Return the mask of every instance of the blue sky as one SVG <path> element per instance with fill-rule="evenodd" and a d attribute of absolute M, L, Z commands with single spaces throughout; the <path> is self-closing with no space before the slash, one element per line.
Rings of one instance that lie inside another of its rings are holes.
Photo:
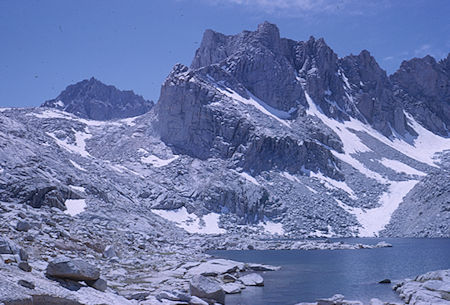
<path fill-rule="evenodd" d="M 131 89 L 148 99 L 157 100 L 162 83 L 175 63 L 190 64 L 205 29 L 209 28 L 227 34 L 234 34 L 245 30 L 253 30 L 264 20 L 277 24 L 283 37 L 304 41 L 311 35 L 324 38 L 339 56 L 358 53 L 363 49 L 369 50 L 383 68 L 391 73 L 398 68 L 402 60 L 430 54 L 439 59 L 450 52 L 450 1 L 442 0 L 200 0 L 0 0 L 0 107 L 13 107 L 36 106 L 48 99 L 56 97 L 67 85 L 93 76 L 104 82 L 122 89 Z"/>

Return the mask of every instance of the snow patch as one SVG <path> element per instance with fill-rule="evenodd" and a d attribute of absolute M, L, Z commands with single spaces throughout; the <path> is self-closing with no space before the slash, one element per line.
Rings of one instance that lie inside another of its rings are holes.
<path fill-rule="evenodd" d="M 72 165 L 79 170 L 82 171 L 86 172 L 87 170 L 80 166 L 79 164 L 72 160 L 69 160 Z"/>
<path fill-rule="evenodd" d="M 305 185 L 305 187 L 313 193 L 317 194 L 318 192 L 314 189 L 309 186 Z"/>
<path fill-rule="evenodd" d="M 362 227 L 359 231 L 359 237 L 372 237 L 377 235 L 380 231 L 384 229 L 391 219 L 392 213 L 396 210 L 407 194 L 419 181 L 417 180 L 411 180 L 407 181 L 392 181 L 387 192 L 383 193 L 379 200 L 380 206 L 376 208 L 370 209 L 356 208 L 348 206 L 341 201 L 337 200 L 339 206 L 351 214 L 355 215 Z"/>
<path fill-rule="evenodd" d="M 56 110 L 45 110 L 40 113 L 29 113 L 25 115 L 30 116 L 32 116 L 43 119 L 47 119 L 54 118 L 71 120 L 75 119 L 75 117 L 68 113 Z"/>
<path fill-rule="evenodd" d="M 317 229 L 313 232 L 312 232 L 308 234 L 312 237 L 325 238 L 330 238 L 336 236 L 336 235 L 333 230 L 331 226 L 329 224 L 327 227 L 327 233 L 324 233 L 324 231 L 318 230 Z"/>
<path fill-rule="evenodd" d="M 393 160 L 385 158 L 382 158 L 379 162 L 386 167 L 391 169 L 399 173 L 403 173 L 411 175 L 415 175 L 424 176 L 427 174 L 423 172 L 411 167 L 408 165 L 397 160 Z"/>
<path fill-rule="evenodd" d="M 188 213 L 185 207 L 180 208 L 175 210 L 168 210 L 152 209 L 152 212 L 167 220 L 174 222 L 179 227 L 185 230 L 190 233 L 207 234 L 222 234 L 227 232 L 218 226 L 220 214 L 215 213 L 211 213 L 207 214 L 202 217 L 198 217 L 197 215 Z"/>
<path fill-rule="evenodd" d="M 217 90 L 223 94 L 237 101 L 247 105 L 251 105 L 264 114 L 271 117 L 279 122 L 284 125 L 290 128 L 290 124 L 284 120 L 290 118 L 290 113 L 276 109 L 268 105 L 254 96 L 249 92 L 250 98 L 248 99 L 244 98 L 234 91 L 228 88 L 223 89 L 216 87 Z"/>
<path fill-rule="evenodd" d="M 284 235 L 284 233 L 285 233 L 281 223 L 277 223 L 272 221 L 264 221 L 266 222 L 261 222 L 260 224 L 264 229 L 267 233 L 272 234 Z"/>
<path fill-rule="evenodd" d="M 315 194 L 319 193 L 316 190 L 300 181 L 296 176 L 292 175 L 287 172 L 281 172 L 280 175 L 293 182 L 301 184 L 305 187 L 310 191 Z"/>
<path fill-rule="evenodd" d="M 133 174 L 142 178 L 146 178 L 143 175 L 127 167 L 120 164 L 112 164 L 109 162 L 108 162 L 110 167 L 114 170 L 120 173 L 123 173 L 125 171 L 129 172 Z"/>
<path fill-rule="evenodd" d="M 77 191 L 85 193 L 83 192 L 85 192 L 85 188 L 80 186 L 69 185 L 69 187 Z"/>
<path fill-rule="evenodd" d="M 67 209 L 64 213 L 74 216 L 84 211 L 86 206 L 86 202 L 85 199 L 67 199 L 65 202 L 65 207 L 66 205 Z"/>
<path fill-rule="evenodd" d="M 315 178 L 319 179 L 324 186 L 330 189 L 340 189 L 344 191 L 349 194 L 350 198 L 354 199 L 354 200 L 358 199 L 354 192 L 346 183 L 342 181 L 338 181 L 328 177 L 324 176 L 321 172 L 315 173 L 311 171 L 309 176 Z"/>
<path fill-rule="evenodd" d="M 409 124 L 415 131 L 418 135 L 417 137 L 407 136 L 402 136 L 397 134 L 393 131 L 395 137 L 389 139 L 373 128 L 371 126 L 353 118 L 348 121 L 340 122 L 330 118 L 320 111 L 307 93 L 305 91 L 305 96 L 307 100 L 309 107 L 306 114 L 316 116 L 337 133 L 344 145 L 344 151 L 349 164 L 353 165 L 349 159 L 354 159 L 351 155 L 352 153 L 370 151 L 362 142 L 360 138 L 350 130 L 362 131 L 366 133 L 383 143 L 411 158 L 434 167 L 439 167 L 435 164 L 437 160 L 435 157 L 436 153 L 446 150 L 450 150 L 450 138 L 445 138 L 437 135 L 426 129 L 422 126 L 409 114 L 405 112 Z M 370 173 L 366 169 L 365 174 Z"/>
<path fill-rule="evenodd" d="M 349 121 L 340 122 L 326 116 L 323 112 L 320 111 L 307 92 L 304 93 L 309 106 L 306 113 L 309 115 L 318 117 L 324 124 L 328 126 L 338 135 L 342 142 L 344 153 L 339 153 L 333 150 L 332 152 L 334 156 L 349 164 L 363 174 L 370 178 L 372 178 L 382 183 L 386 183 L 389 182 L 379 174 L 368 169 L 360 162 L 351 155 L 352 154 L 362 152 L 369 152 L 371 151 L 367 146 L 363 144 L 360 138 L 349 129 L 358 130 L 362 130 L 366 131 L 365 125 L 359 121 L 351 117 Z"/>
<path fill-rule="evenodd" d="M 250 175 L 244 172 L 240 172 L 242 173 L 239 173 L 239 175 L 248 181 L 258 186 L 260 186 L 259 182 L 253 177 Z"/>
<path fill-rule="evenodd" d="M 180 157 L 177 155 L 173 156 L 172 158 L 166 159 L 162 159 L 154 155 L 150 155 L 148 156 L 142 156 L 141 158 L 141 162 L 146 164 L 150 164 L 155 167 L 161 167 L 166 166 L 173 162 L 174 161 Z"/>
<path fill-rule="evenodd" d="M 301 183 L 301 181 L 296 177 L 292 175 L 287 172 L 283 172 L 279 174 L 281 174 L 281 176 L 282 176 L 289 180 L 293 182 Z"/>
<path fill-rule="evenodd" d="M 136 123 L 134 121 L 140 116 L 135 116 L 137 117 L 132 117 L 119 120 L 120 123 L 127 125 L 131 127 L 136 125 Z"/>
<path fill-rule="evenodd" d="M 344 72 L 340 69 L 339 69 L 338 73 L 341 77 L 344 82 L 344 86 L 343 87 L 348 89 L 352 89 L 351 88 L 349 81 Z"/>
<path fill-rule="evenodd" d="M 402 137 L 398 134 L 394 139 L 390 140 L 384 137 L 379 140 L 408 156 L 419 161 L 435 167 L 437 168 L 435 154 L 446 150 L 450 150 L 450 138 L 445 138 L 435 134 L 425 128 L 421 125 L 409 114 L 405 112 L 405 114 L 411 127 L 415 130 L 418 135 L 417 137 Z"/>
<path fill-rule="evenodd" d="M 64 102 L 63 102 L 60 100 L 57 101 L 57 103 L 56 101 L 54 105 L 61 107 L 64 107 L 65 106 Z"/>
<path fill-rule="evenodd" d="M 55 134 L 50 132 L 46 132 L 46 134 L 53 138 L 56 143 L 62 148 L 65 149 L 70 152 L 75 154 L 79 154 L 83 157 L 92 157 L 86 150 L 86 140 L 92 137 L 91 133 L 76 131 L 72 129 L 74 133 L 75 139 L 75 144 L 71 143 L 68 143 L 67 139 L 63 141 L 63 140 L 58 139 Z"/>
<path fill-rule="evenodd" d="M 109 161 L 105 161 L 109 166 L 112 169 L 117 172 L 122 173 L 124 172 L 124 170 L 118 166 L 113 164 L 110 164 L 112 163 L 108 160 Z"/>
<path fill-rule="evenodd" d="M 309 107 L 306 112 L 309 115 L 318 117 L 325 125 L 329 126 L 332 130 L 336 132 L 340 138 L 343 144 L 343 149 L 347 155 L 349 154 L 361 152 L 369 152 L 371 151 L 367 146 L 363 144 L 360 138 L 355 134 L 348 129 L 360 130 L 362 123 L 352 117 L 350 121 L 340 122 L 334 119 L 327 117 L 316 105 L 311 98 L 308 93 L 305 92 L 305 96 L 308 103 Z"/>
<path fill-rule="evenodd" d="M 115 125 L 119 127 L 120 123 L 107 121 L 99 121 L 79 118 L 74 115 L 71 114 L 60 110 L 54 109 L 47 109 L 39 113 L 29 113 L 25 115 L 30 116 L 32 116 L 43 119 L 50 119 L 54 118 L 59 119 L 64 119 L 79 122 L 89 126 L 96 126 Z"/>
<path fill-rule="evenodd" d="M 315 194 L 319 193 L 318 192 L 309 186 L 301 182 L 296 176 L 292 175 L 287 172 L 281 172 L 280 175 L 293 182 L 302 184 L 305 187 L 310 191 Z"/>
<path fill-rule="evenodd" d="M 331 151 L 334 156 L 347 163 L 364 175 L 367 177 L 374 179 L 379 182 L 385 184 L 389 183 L 389 180 L 386 179 L 378 173 L 371 170 L 366 167 L 359 161 L 353 157 L 349 154 L 343 153 L 339 153 L 335 151 Z"/>

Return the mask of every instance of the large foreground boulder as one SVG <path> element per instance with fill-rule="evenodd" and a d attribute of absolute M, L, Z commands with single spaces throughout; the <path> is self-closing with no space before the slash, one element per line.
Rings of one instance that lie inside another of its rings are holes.
<path fill-rule="evenodd" d="M 409 279 L 403 281 L 394 286 L 393 288 L 406 303 L 412 305 L 431 304 L 435 305 L 442 304 L 450 304 L 450 269 L 446 270 L 441 270 L 429 272 L 418 276 L 413 280 Z"/>
<path fill-rule="evenodd" d="M 238 270 L 242 270 L 246 267 L 244 263 L 223 259 L 213 259 L 206 262 L 204 262 L 197 266 L 190 269 L 189 274 L 193 275 L 216 276 L 222 274 L 230 273 L 234 272 Z"/>
<path fill-rule="evenodd" d="M 241 277 L 239 279 L 244 285 L 249 286 L 264 286 L 264 280 L 261 275 L 254 273 L 250 273 L 252 274 L 248 274 Z"/>
<path fill-rule="evenodd" d="M 215 281 L 207 277 L 200 275 L 196 275 L 191 279 L 190 284 L 190 292 L 192 296 L 196 296 L 200 298 L 208 300 L 212 300 L 221 304 L 225 304 L 225 293 L 221 286 Z"/>
<path fill-rule="evenodd" d="M 65 258 L 61 258 L 53 261 L 48 264 L 46 272 L 48 276 L 63 279 L 68 279 L 78 281 L 95 281 L 99 279 L 100 275 L 100 269 L 82 260 L 76 259 L 77 260 L 72 260 Z"/>

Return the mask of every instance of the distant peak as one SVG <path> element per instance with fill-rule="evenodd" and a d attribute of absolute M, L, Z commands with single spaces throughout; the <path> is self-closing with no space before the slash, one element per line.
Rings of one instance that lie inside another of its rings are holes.
<path fill-rule="evenodd" d="M 94 77 L 92 77 L 88 80 L 84 80 L 90 84 L 102 85 L 106 85 L 104 83 Z"/>
<path fill-rule="evenodd" d="M 307 44 L 314 45 L 318 47 L 328 47 L 327 43 L 326 43 L 324 38 L 315 38 L 312 34 L 306 42 Z"/>
<path fill-rule="evenodd" d="M 360 52 L 359 56 L 363 58 L 370 58 L 372 57 L 369 51 L 365 49 L 364 49 Z"/>
<path fill-rule="evenodd" d="M 425 55 L 427 56 L 423 57 L 423 60 L 429 63 L 433 63 L 432 64 L 436 63 L 436 61 L 434 57 L 430 55 Z"/>
<path fill-rule="evenodd" d="M 427 55 L 421 58 L 417 57 L 407 60 L 402 61 L 401 66 L 400 64 L 400 69 L 405 69 L 405 68 L 423 64 L 434 65 L 436 64 L 436 62 L 435 58 L 430 55 Z"/>
<path fill-rule="evenodd" d="M 278 27 L 274 24 L 268 23 L 270 22 L 265 21 L 265 22 L 259 25 L 256 32 L 256 36 L 261 43 L 267 47 L 273 50 L 275 50 L 279 48 L 280 42 L 280 33 Z"/>
<path fill-rule="evenodd" d="M 269 21 L 264 21 L 264 22 L 258 25 L 257 31 L 260 32 L 266 32 L 277 33 L 279 36 L 279 31 L 278 27 L 274 24 L 267 22 Z"/>

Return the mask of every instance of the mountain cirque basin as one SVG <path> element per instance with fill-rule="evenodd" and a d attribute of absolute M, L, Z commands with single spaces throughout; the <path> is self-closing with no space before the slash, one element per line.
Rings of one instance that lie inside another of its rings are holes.
<path fill-rule="evenodd" d="M 223 301 L 223 292 L 239 292 L 249 285 L 261 286 L 261 271 L 276 275 L 275 267 L 210 259 L 205 250 L 295 249 L 302 250 L 361 249 L 354 252 L 389 250 L 388 244 L 369 245 L 305 239 L 348 237 L 450 237 L 450 141 L 449 136 L 450 56 L 438 62 L 429 56 L 405 61 L 394 75 L 387 76 L 367 50 L 340 59 L 322 38 L 297 41 L 281 38 L 275 25 L 265 22 L 255 30 L 227 36 L 207 29 L 190 67 L 177 63 L 162 86 L 160 99 L 155 105 L 130 91 L 121 91 L 92 78 L 67 87 L 59 96 L 37 108 L 19 109 L 0 109 L 0 277 L 0 303 L 13 304 L 157 304 L 206 304 L 201 298 Z M 439 283 L 412 282 L 398 288 L 411 300 L 420 300 L 422 288 L 440 296 L 440 286 L 448 277 L 435 274 L 428 279 Z M 415 270 L 410 273 L 393 277 L 412 276 L 429 270 Z"/>

